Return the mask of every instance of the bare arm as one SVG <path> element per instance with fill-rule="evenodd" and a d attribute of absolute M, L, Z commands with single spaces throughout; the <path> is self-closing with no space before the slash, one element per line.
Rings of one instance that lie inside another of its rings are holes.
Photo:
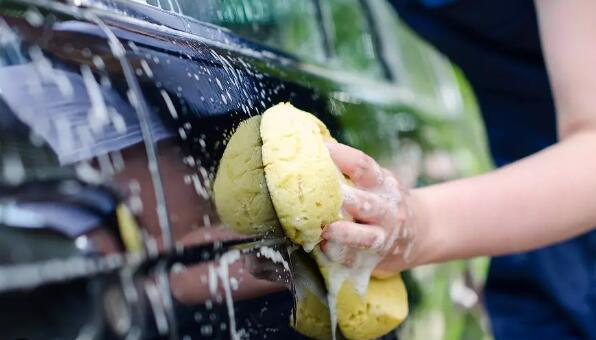
<path fill-rule="evenodd" d="M 410 205 L 416 216 L 413 228 L 416 233 L 411 261 L 404 263 L 403 256 L 389 252 L 380 266 L 381 271 L 394 272 L 414 265 L 476 256 L 505 254 L 527 250 L 561 241 L 591 230 L 596 226 L 596 45 L 593 38 L 596 33 L 596 2 L 589 0 L 536 0 L 544 50 L 556 103 L 560 142 L 555 145 L 532 156 L 485 175 L 413 190 Z M 336 233 L 329 230 L 324 234 L 331 240 L 350 244 L 349 237 L 335 237 Z M 413 222 L 396 220 L 394 226 Z M 341 158 L 331 148 L 333 159 Z"/>

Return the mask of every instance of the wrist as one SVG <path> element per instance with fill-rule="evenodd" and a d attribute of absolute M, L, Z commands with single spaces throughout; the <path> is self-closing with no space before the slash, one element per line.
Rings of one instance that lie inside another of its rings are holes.
<path fill-rule="evenodd" d="M 411 199 L 412 221 L 410 221 L 415 231 L 415 235 L 412 247 L 412 252 L 409 259 L 406 258 L 405 261 L 409 268 L 430 263 L 436 260 L 434 254 L 438 245 L 437 246 L 436 234 L 433 230 L 432 225 L 433 225 L 429 208 L 429 203 L 426 195 L 424 189 L 415 189 L 411 191 Z"/>
<path fill-rule="evenodd" d="M 413 254 L 411 264 L 408 268 L 421 265 L 445 261 L 449 259 L 450 239 L 454 236 L 449 233 L 451 229 L 447 220 L 436 215 L 442 210 L 438 204 L 435 193 L 432 186 L 428 187 L 416 189 L 412 191 L 412 203 L 415 216 L 416 230 L 416 238 L 414 241 L 414 249 L 415 253 Z"/>
<path fill-rule="evenodd" d="M 413 189 L 408 193 L 405 206 L 408 216 L 404 223 L 403 227 L 413 234 L 413 238 L 409 241 L 408 249 L 404 252 L 400 251 L 391 253 L 386 256 L 377 267 L 375 271 L 375 276 L 380 277 L 386 277 L 391 276 L 401 271 L 421 265 L 439 261 L 443 238 L 439 234 L 432 221 L 432 211 L 429 196 L 424 189 Z"/>

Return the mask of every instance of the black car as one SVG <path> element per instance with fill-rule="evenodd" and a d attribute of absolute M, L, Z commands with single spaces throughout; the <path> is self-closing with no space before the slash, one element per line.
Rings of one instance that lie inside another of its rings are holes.
<path fill-rule="evenodd" d="M 477 173 L 489 167 L 481 126 L 472 95 L 459 71 L 411 34 L 382 2 L 351 0 L 318 1 L 160 0 L 0 0 L 0 339 L 14 339 L 267 338 L 300 337 L 287 326 L 292 312 L 291 279 L 284 283 L 261 280 L 250 274 L 243 260 L 234 261 L 222 272 L 222 257 L 231 249 L 249 249 L 264 242 L 284 253 L 284 247 L 273 240 L 242 239 L 221 226 L 211 198 L 211 183 L 228 138 L 241 121 L 283 101 L 319 116 L 339 140 L 368 152 L 412 185 Z"/>

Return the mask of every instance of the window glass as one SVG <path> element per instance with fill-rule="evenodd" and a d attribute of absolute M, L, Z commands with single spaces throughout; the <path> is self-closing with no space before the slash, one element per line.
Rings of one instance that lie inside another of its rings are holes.
<path fill-rule="evenodd" d="M 339 71 L 355 73 L 374 79 L 384 79 L 386 75 L 382 67 L 372 30 L 370 12 L 357 0 L 304 1 L 294 0 L 285 1 L 263 0 L 208 0 L 204 1 L 180 0 L 135 0 L 205 22 L 228 28 L 238 35 L 298 57 L 305 61 L 324 65 Z"/>
<path fill-rule="evenodd" d="M 313 1 L 293 0 L 284 1 L 268 0 L 253 0 L 249 1 L 235 0 L 218 0 L 196 1 L 178 1 L 182 14 L 203 21 L 225 27 L 240 35 L 269 46 L 297 56 L 305 60 L 313 62 L 323 62 L 325 58 L 323 46 L 323 40 L 317 18 L 317 10 Z"/>
<path fill-rule="evenodd" d="M 327 21 L 326 25 L 329 33 L 332 46 L 332 50 L 334 55 L 333 64 L 338 69 L 362 74 L 369 78 L 380 79 L 384 77 L 379 58 L 374 41 L 373 33 L 369 24 L 366 14 L 367 13 L 358 0 L 332 0 L 322 2 L 326 16 Z"/>

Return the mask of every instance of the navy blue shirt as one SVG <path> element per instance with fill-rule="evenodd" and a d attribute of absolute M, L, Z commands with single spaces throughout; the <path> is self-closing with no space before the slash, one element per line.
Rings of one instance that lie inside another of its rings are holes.
<path fill-rule="evenodd" d="M 556 142 L 555 110 L 541 47 L 535 10 L 532 0 L 393 0 L 392 4 L 406 23 L 458 65 L 468 78 L 476 94 L 486 125 L 492 155 L 496 164 L 501 166 L 536 152 Z M 492 259 L 486 290 L 486 300 L 495 339 L 596 339 L 596 231 L 577 238 L 535 251 L 496 258 Z"/>

